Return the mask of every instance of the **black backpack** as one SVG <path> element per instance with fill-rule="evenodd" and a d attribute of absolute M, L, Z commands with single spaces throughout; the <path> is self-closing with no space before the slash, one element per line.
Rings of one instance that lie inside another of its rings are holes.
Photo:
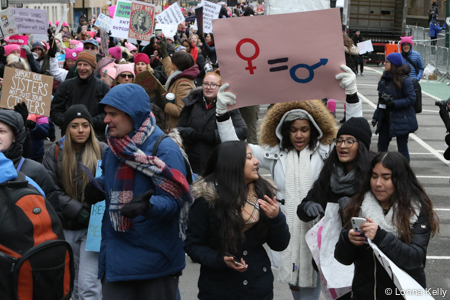
<path fill-rule="evenodd" d="M 422 111 L 422 98 L 421 87 L 419 83 L 416 79 L 412 79 L 413 84 L 416 95 L 416 100 L 413 106 L 416 113 L 421 113 Z M 414 68 L 417 74 L 418 74 L 418 69 L 417 67 L 408 56 L 403 56 Z"/>

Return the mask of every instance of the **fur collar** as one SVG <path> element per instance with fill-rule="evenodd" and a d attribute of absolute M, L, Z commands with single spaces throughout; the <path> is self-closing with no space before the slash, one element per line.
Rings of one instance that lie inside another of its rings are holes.
<path fill-rule="evenodd" d="M 181 100 L 184 102 L 185 106 L 189 106 L 192 105 L 198 101 L 203 99 L 203 89 L 202 87 L 198 87 L 196 88 L 191 90 L 188 95 L 184 98 Z"/>
<path fill-rule="evenodd" d="M 216 200 L 218 196 L 216 189 L 216 187 L 212 184 L 204 181 L 203 178 L 198 179 L 192 186 L 191 184 L 191 193 L 194 199 L 200 198 L 203 197 L 206 201 L 212 205 Z"/>

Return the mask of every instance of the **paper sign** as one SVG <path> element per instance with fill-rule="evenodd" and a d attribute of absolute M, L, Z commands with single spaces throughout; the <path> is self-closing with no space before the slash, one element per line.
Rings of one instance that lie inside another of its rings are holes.
<path fill-rule="evenodd" d="M 356 44 L 359 50 L 359 54 L 361 55 L 366 53 L 368 52 L 372 52 L 374 51 L 373 46 L 371 40 L 366 40 L 368 41 L 364 41 Z"/>
<path fill-rule="evenodd" d="M 25 101 L 29 113 L 46 116 L 50 116 L 50 110 L 53 82 L 53 77 L 27 71 L 20 69 L 5 67 L 5 71 L 3 79 L 3 86 L 1 95 L 0 106 L 9 109 L 13 109 L 15 105 L 24 101 Z"/>
<path fill-rule="evenodd" d="M 153 27 L 155 11 L 155 5 L 139 2 L 132 2 L 131 6 L 130 21 L 129 28 L 128 37 L 131 38 L 144 41 L 150 41 L 151 35 L 153 31 Z"/>
<path fill-rule="evenodd" d="M 112 18 L 113 18 L 115 13 L 116 5 L 108 7 L 109 16 Z"/>
<path fill-rule="evenodd" d="M 264 5 L 260 4 L 258 4 L 256 8 L 257 13 L 262 13 L 264 10 Z"/>
<path fill-rule="evenodd" d="M 177 2 L 176 2 L 162 12 L 156 17 L 158 22 L 162 24 L 168 24 L 177 25 L 184 21 L 185 21 L 185 19 Z"/>
<path fill-rule="evenodd" d="M 12 13 L 19 33 L 26 34 L 47 34 L 48 25 L 47 10 L 35 9 L 11 8 Z"/>
<path fill-rule="evenodd" d="M 102 28 L 106 30 L 108 33 L 111 29 L 112 23 L 113 20 L 109 17 L 105 15 L 102 13 L 100 13 L 94 25 L 100 28 Z"/>
<path fill-rule="evenodd" d="M 161 29 L 163 34 L 167 37 L 173 37 L 177 32 L 177 25 L 163 24 L 157 23 L 155 27 L 155 29 Z"/>
<path fill-rule="evenodd" d="M 0 26 L 0 38 L 4 38 L 4 37 L 12 35 L 17 34 L 19 33 L 17 28 L 15 22 L 14 18 L 12 14 L 11 8 L 7 8 L 7 9 L 0 11 L 0 19 L 1 17 Z"/>
<path fill-rule="evenodd" d="M 101 201 L 91 206 L 91 213 L 90 217 L 86 243 L 85 249 L 86 251 L 99 252 L 101 243 L 101 235 L 102 221 L 106 205 L 105 201 Z M 102 161 L 98 159 L 96 173 L 96 177 L 100 177 L 102 173 L 101 165 Z"/>
<path fill-rule="evenodd" d="M 159 90 L 159 94 L 163 94 L 167 92 L 165 89 L 157 79 L 150 71 L 147 70 L 140 73 L 136 74 L 136 78 L 135 83 L 143 87 L 146 91 L 150 98 L 155 96 L 155 90 Z"/>
<path fill-rule="evenodd" d="M 131 2 L 119 1 L 117 4 L 114 17 L 113 20 L 111 32 L 111 36 L 124 39 L 128 38 L 129 24 L 130 20 L 131 8 Z"/>
<path fill-rule="evenodd" d="M 63 68 L 64 67 L 65 59 L 65 54 L 59 54 L 61 55 L 57 55 L 56 58 L 57 59 L 59 68 Z"/>
<path fill-rule="evenodd" d="M 67 17 L 67 14 L 69 10 L 69 8 L 66 8 L 62 15 L 62 17 L 59 24 L 58 25 L 55 32 L 56 32 L 57 35 L 59 33 L 61 29 L 63 24 L 65 21 Z"/>
<path fill-rule="evenodd" d="M 345 64 L 344 47 L 339 47 L 340 51 L 336 51 L 336 45 L 343 45 L 341 27 L 340 12 L 337 8 L 325 10 L 280 15 L 262 16 L 255 18 L 233 18 L 225 20 L 214 20 L 215 47 L 220 63 L 222 81 L 230 84 L 228 90 L 237 96 L 237 104 L 228 108 L 233 109 L 241 107 L 278 102 L 330 98 L 345 101 L 346 97 L 345 92 L 339 85 L 340 81 L 335 79 L 336 75 L 343 72 L 340 66 Z M 319 19 L 328 21 L 321 25 L 326 27 L 320 36 L 309 30 L 298 31 L 298 28 L 307 28 Z M 267 38 L 267 34 L 289 42 L 282 47 Z"/>
<path fill-rule="evenodd" d="M 212 3 L 204 0 L 202 0 L 201 5 L 203 8 L 203 32 L 206 33 L 212 33 L 213 31 L 213 27 L 212 20 L 217 19 L 218 19 L 219 13 L 220 13 L 221 5 Z"/>

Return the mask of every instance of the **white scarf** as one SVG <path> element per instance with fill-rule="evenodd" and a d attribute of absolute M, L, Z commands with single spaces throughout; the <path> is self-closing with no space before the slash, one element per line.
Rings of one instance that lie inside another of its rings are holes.
<path fill-rule="evenodd" d="M 286 158 L 285 185 L 285 207 L 287 223 L 290 229 L 291 237 L 290 242 L 286 250 L 281 253 L 281 263 L 279 271 L 279 280 L 282 282 L 287 282 L 292 285 L 303 287 L 316 287 L 316 273 L 312 266 L 312 256 L 305 240 L 305 236 L 308 230 L 314 225 L 313 221 L 306 223 L 300 220 L 296 214 L 297 207 L 306 196 L 313 183 L 310 163 L 311 152 L 308 146 L 304 150 L 300 151 L 300 158 L 296 150 L 289 151 Z"/>

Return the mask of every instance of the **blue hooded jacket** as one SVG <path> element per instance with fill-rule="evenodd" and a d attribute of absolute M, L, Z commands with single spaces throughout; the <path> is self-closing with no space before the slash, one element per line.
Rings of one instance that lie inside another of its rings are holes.
<path fill-rule="evenodd" d="M 146 212 L 133 219 L 133 227 L 126 232 L 115 231 L 111 223 L 109 212 L 110 198 L 107 192 L 106 199 L 106 206 L 102 224 L 102 238 L 99 259 L 99 278 L 105 278 L 107 282 L 120 281 L 145 280 L 159 278 L 178 273 L 185 268 L 185 256 L 182 239 L 179 235 L 179 216 L 181 208 L 172 196 L 154 185 L 151 178 L 138 171 L 134 171 L 134 197 L 143 194 L 152 188 L 155 193 L 150 199 L 150 205 Z M 102 105 L 110 105 L 126 113 L 132 118 L 134 130 L 128 135 L 132 137 L 150 115 L 150 101 L 148 95 L 141 86 L 134 84 L 120 84 L 110 90 L 100 103 Z M 162 139 L 156 155 L 170 167 L 178 170 L 186 176 L 186 172 L 183 158 L 179 148 L 171 138 Z M 109 148 L 103 154 L 102 175 L 98 180 L 103 183 L 105 191 L 112 191 L 120 162 Z M 151 155 L 155 143 L 159 136 L 165 134 L 156 125 L 153 133 L 147 139 L 140 148 L 146 155 Z"/>
<path fill-rule="evenodd" d="M 424 70 L 424 66 L 422 58 L 419 52 L 412 50 L 412 46 L 410 43 L 411 47 L 411 50 L 407 53 L 404 52 L 402 46 L 402 52 L 403 64 L 407 64 L 411 66 L 411 72 L 409 73 L 409 77 L 417 80 L 418 82 L 422 78 Z M 417 68 L 417 73 L 415 68 L 407 61 L 405 57 L 407 57 L 414 63 Z"/>

